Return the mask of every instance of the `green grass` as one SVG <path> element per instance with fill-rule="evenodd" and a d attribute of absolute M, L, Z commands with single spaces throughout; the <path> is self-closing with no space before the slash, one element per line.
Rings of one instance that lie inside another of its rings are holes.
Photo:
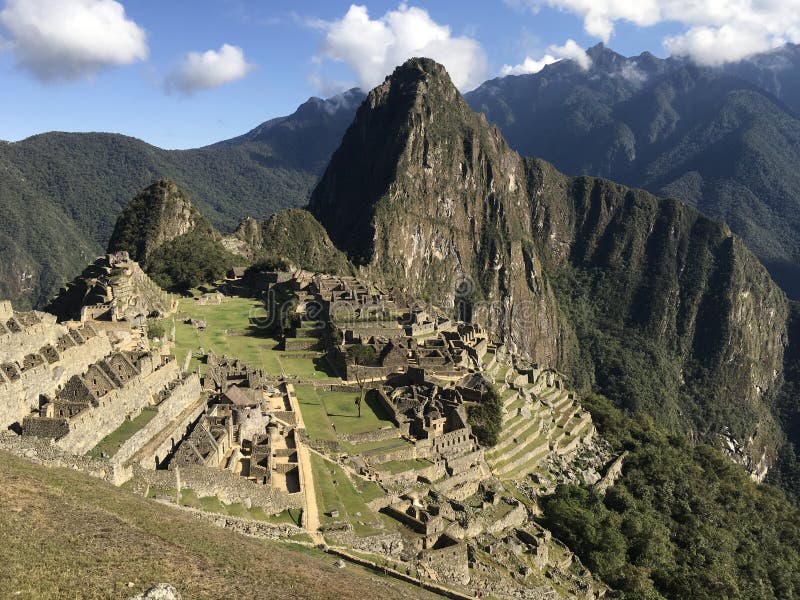
<path fill-rule="evenodd" d="M 314 387 L 309 386 L 297 385 L 295 390 L 307 433 L 311 438 L 316 440 L 335 441 L 337 437 L 331 425 L 331 422 L 327 415 L 324 407 Z"/>
<path fill-rule="evenodd" d="M 423 459 L 412 459 L 408 460 L 404 460 L 388 461 L 377 466 L 377 470 L 382 471 L 387 471 L 392 474 L 396 474 L 412 470 L 422 469 L 433 465 L 430 461 Z"/>
<path fill-rule="evenodd" d="M 276 515 L 267 515 L 266 520 L 274 524 L 288 524 L 300 526 L 302 511 L 301 509 L 287 509 Z"/>
<path fill-rule="evenodd" d="M 362 403 L 361 417 L 358 416 L 358 409 L 355 403 L 358 392 L 340 392 L 319 390 L 311 386 L 296 386 L 296 392 L 307 431 L 312 438 L 326 440 L 336 440 L 338 434 L 351 434 L 368 432 L 394 425 L 382 407 L 371 398 Z"/>
<path fill-rule="evenodd" d="M 196 516 L 141 497 L 71 469 L 43 467 L 0 452 L 0 505 L 4 506 L 0 514 L 0 584 L 7 598 L 79 598 L 90 600 L 131 597 L 159 582 L 171 582 L 185 598 L 223 599 L 230 598 L 270 598 L 276 600 L 303 597 L 309 600 L 383 598 L 435 597 L 414 586 L 407 585 L 353 565 L 342 570 L 334 567 L 334 558 L 308 546 L 257 539 L 228 531 Z M 311 541 L 302 535 L 298 541 Z"/>
<path fill-rule="evenodd" d="M 284 374 L 295 375 L 304 379 L 327 379 L 335 376 L 325 358 L 311 359 L 282 357 L 284 351 L 279 349 L 279 340 L 265 334 L 253 321 L 266 320 L 267 315 L 262 302 L 248 298 L 227 297 L 218 305 L 202 306 L 190 298 L 184 298 L 179 301 L 178 315 L 175 319 L 176 341 L 175 355 L 181 366 L 187 354 L 201 348 L 207 351 L 211 349 L 219 355 L 235 356 L 255 368 L 261 368 L 266 374 L 280 376 Z M 205 321 L 207 328 L 199 331 L 190 325 L 182 322 L 187 318 Z M 189 365 L 192 370 L 199 364 L 202 371 L 203 365 L 194 357 Z M 170 321 L 164 324 L 167 331 L 171 330 L 172 325 Z M 237 335 L 229 335 L 225 332 L 244 332 Z"/>
<path fill-rule="evenodd" d="M 145 408 L 138 416 L 131 420 L 126 420 L 115 430 L 102 439 L 93 449 L 88 452 L 88 455 L 98 457 L 103 453 L 110 457 L 115 455 L 122 445 L 156 416 L 158 410 Z"/>
<path fill-rule="evenodd" d="M 345 473 L 338 465 L 323 458 L 316 453 L 312 453 L 310 457 L 314 474 L 314 483 L 318 506 L 320 513 L 320 520 L 323 525 L 331 522 L 346 521 L 352 524 L 357 535 L 370 535 L 376 533 L 376 529 L 360 524 L 360 522 L 378 522 L 378 516 L 365 504 L 378 492 L 373 488 L 366 488 L 363 493 L 353 485 Z M 339 510 L 339 518 L 332 518 L 329 513 L 333 510 Z"/>

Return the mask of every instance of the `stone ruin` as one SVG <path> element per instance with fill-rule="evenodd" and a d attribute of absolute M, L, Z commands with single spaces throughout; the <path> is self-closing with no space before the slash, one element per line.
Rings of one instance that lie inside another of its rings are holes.
<path fill-rule="evenodd" d="M 24 418 L 33 410 L 38 410 L 43 397 L 68 382 L 71 377 L 84 371 L 89 365 L 110 353 L 112 349 L 109 339 L 91 324 L 59 325 L 51 314 L 35 312 L 21 313 L 13 311 L 9 302 L 0 302 L 0 391 L 0 428 L 20 427 Z"/>
<path fill-rule="evenodd" d="M 147 317 L 156 316 L 163 316 L 176 310 L 177 301 L 172 295 L 164 291 L 150 279 L 137 262 L 130 259 L 127 252 L 123 251 L 99 257 L 81 273 L 82 274 L 63 288 L 46 309 L 56 315 L 60 321 L 73 320 L 82 322 L 89 321 L 110 322 L 125 321 L 140 327 L 145 325 Z"/>
<path fill-rule="evenodd" d="M 328 359 L 346 380 L 383 378 L 390 374 L 404 372 L 411 367 L 420 367 L 439 374 L 453 376 L 465 369 L 476 367 L 488 348 L 488 335 L 479 325 L 453 321 L 447 318 L 433 316 L 424 310 L 403 305 L 389 292 L 357 278 L 317 274 L 299 271 L 289 278 L 274 277 L 276 282 L 267 296 L 267 309 L 274 322 L 283 322 L 289 325 L 282 330 L 284 348 L 288 351 L 304 351 L 327 354 Z M 370 364 L 355 365 L 347 360 L 348 349 L 356 345 L 372 347 L 375 358 Z M 293 297 L 295 302 L 282 306 L 277 300 Z M 288 305 L 290 312 L 285 314 Z"/>
<path fill-rule="evenodd" d="M 202 467 L 224 470 L 258 484 L 268 486 L 289 494 L 299 494 L 301 490 L 297 450 L 296 417 L 293 386 L 284 383 L 276 387 L 268 386 L 262 372 L 251 368 L 240 360 L 217 356 L 209 351 L 204 387 L 214 393 L 211 404 L 186 438 L 178 446 L 168 465 L 168 469 Z"/>

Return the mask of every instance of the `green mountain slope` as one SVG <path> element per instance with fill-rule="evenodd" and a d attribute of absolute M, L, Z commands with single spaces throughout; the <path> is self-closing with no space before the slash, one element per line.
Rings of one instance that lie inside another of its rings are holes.
<path fill-rule="evenodd" d="M 195 150 L 167 151 L 123 135 L 96 133 L 47 133 L 14 143 L 0 143 L 0 201 L 10 214 L 23 214 L 30 209 L 33 218 L 0 220 L 0 237 L 5 243 L 0 270 L 0 290 L 18 305 L 40 305 L 105 247 L 120 211 L 139 190 L 162 178 L 170 178 L 189 193 L 198 207 L 219 230 L 230 231 L 247 215 L 260 220 L 283 208 L 303 205 L 333 149 L 337 146 L 361 96 L 357 89 L 328 100 L 312 98 L 292 115 L 265 123 L 242 137 Z M 34 271 L 34 276 L 23 286 L 18 279 Z"/>
<path fill-rule="evenodd" d="M 496 123 L 514 148 L 525 155 L 544 157 L 565 173 L 602 176 L 688 202 L 712 218 L 724 220 L 764 262 L 777 282 L 792 296 L 800 297 L 800 175 L 795 165 L 800 164 L 800 122 L 790 108 L 771 92 L 781 92 L 787 103 L 800 106 L 794 87 L 769 78 L 769 72 L 785 81 L 800 65 L 792 47 L 779 55 L 786 69 L 777 71 L 765 68 L 765 56 L 723 69 L 703 69 L 677 59 L 660 60 L 647 53 L 627 59 L 600 45 L 588 50 L 594 65 L 585 72 L 570 60 L 550 66 L 536 74 L 501 78 L 487 82 L 466 96 L 472 108 L 484 112 L 490 122 Z M 771 81 L 769 90 L 758 87 Z"/>

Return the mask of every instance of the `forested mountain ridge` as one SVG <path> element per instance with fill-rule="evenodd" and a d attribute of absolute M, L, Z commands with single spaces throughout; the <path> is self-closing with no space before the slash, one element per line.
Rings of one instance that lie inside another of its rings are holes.
<path fill-rule="evenodd" d="M 800 163 L 800 121 L 794 111 L 800 104 L 800 94 L 789 75 L 800 70 L 800 58 L 794 45 L 723 68 L 700 68 L 681 58 L 659 59 L 647 53 L 628 59 L 599 44 L 588 51 L 593 65 L 585 71 L 572 61 L 561 61 L 535 74 L 505 77 L 489 81 L 465 96 L 472 108 L 482 112 L 501 129 L 512 147 L 524 155 L 542 157 L 567 174 L 605 177 L 661 195 L 675 197 L 699 208 L 705 215 L 725 221 L 742 238 L 768 268 L 777 282 L 793 297 L 800 294 L 800 174 L 795 166 Z"/>
<path fill-rule="evenodd" d="M 47 133 L 12 143 L 0 143 L 0 203 L 10 217 L 0 221 L 0 241 L 3 259 L 0 269 L 0 293 L 20 306 L 43 305 L 61 285 L 79 273 L 88 261 L 105 249 L 118 215 L 136 193 L 160 178 L 170 178 L 189 193 L 199 209 L 219 230 L 232 231 L 245 215 L 261 220 L 284 208 L 304 205 L 314 184 L 351 118 L 360 95 L 354 90 L 327 100 L 312 98 L 291 115 L 275 119 L 238 138 L 199 149 L 171 151 L 159 149 L 133 137 L 104 133 Z"/>

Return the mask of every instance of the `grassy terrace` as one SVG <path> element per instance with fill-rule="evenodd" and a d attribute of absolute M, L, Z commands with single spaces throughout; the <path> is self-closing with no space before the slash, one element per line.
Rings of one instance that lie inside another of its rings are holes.
<path fill-rule="evenodd" d="M 410 459 L 412 460 L 388 461 L 377 466 L 377 470 L 384 471 L 395 474 L 412 470 L 424 469 L 434 464 L 429 461 L 424 459 Z"/>
<path fill-rule="evenodd" d="M 7 509 L 0 512 L 0 585 L 6 598 L 81 598 L 87 600 L 130 597 L 159 582 L 171 582 L 185 598 L 223 599 L 234 598 L 267 598 L 278 600 L 302 597 L 312 600 L 335 598 L 339 600 L 434 598 L 418 588 L 352 565 L 340 570 L 334 566 L 335 558 L 310 548 L 256 539 L 226 530 L 184 512 L 164 506 L 69 469 L 43 467 L 0 452 L 0 504 Z"/>
<path fill-rule="evenodd" d="M 283 351 L 278 349 L 279 341 L 269 336 L 257 325 L 267 321 L 267 315 L 262 302 L 252 299 L 233 297 L 227 297 L 218 305 L 203 306 L 198 304 L 191 298 L 180 299 L 178 314 L 175 319 L 176 343 L 175 354 L 181 366 L 187 354 L 200 348 L 211 349 L 219 355 L 225 354 L 239 358 L 250 365 L 273 375 L 295 375 L 304 379 L 327 379 L 335 376 L 324 357 L 312 360 L 304 358 L 285 356 Z M 204 330 L 196 330 L 192 325 L 183 323 L 186 317 L 204 321 L 208 327 Z M 172 326 L 172 319 L 164 323 L 168 333 Z M 198 364 L 197 359 L 192 359 L 191 369 Z"/>
<path fill-rule="evenodd" d="M 400 438 L 385 440 L 353 444 L 345 442 L 341 444 L 344 450 L 352 454 L 367 453 L 375 451 L 384 451 L 410 445 L 410 441 Z"/>
<path fill-rule="evenodd" d="M 313 452 L 310 457 L 315 475 L 314 481 L 318 507 L 320 512 L 320 520 L 322 524 L 345 521 L 352 523 L 356 534 L 362 536 L 371 535 L 379 532 L 374 528 L 360 523 L 374 523 L 382 521 L 381 517 L 367 506 L 366 502 L 383 495 L 382 490 L 373 482 L 359 482 L 361 488 L 357 489 L 344 472 L 337 464 L 327 460 Z M 339 517 L 335 518 L 329 514 L 334 510 L 339 510 Z"/>
<path fill-rule="evenodd" d="M 359 394 L 348 392 L 330 392 L 317 389 L 312 386 L 295 386 L 298 400 L 308 434 L 314 439 L 327 440 L 337 440 L 337 434 L 349 434 L 373 431 L 388 426 L 394 426 L 381 406 L 369 399 L 362 404 L 362 416 L 358 418 L 358 409 L 355 402 Z"/>
<path fill-rule="evenodd" d="M 259 507 L 252 507 L 248 509 L 243 505 L 239 503 L 225 504 L 216 497 L 198 497 L 195 491 L 185 487 L 181 491 L 181 505 L 201 509 L 207 512 L 273 523 L 283 523 L 299 525 L 301 510 L 290 509 L 276 515 L 268 515 Z M 148 497 L 163 496 L 175 497 L 175 489 L 163 489 L 151 488 L 148 493 Z"/>
<path fill-rule="evenodd" d="M 108 457 L 114 456 L 121 446 L 155 417 L 157 413 L 157 409 L 145 408 L 137 417 L 131 420 L 126 420 L 115 430 L 108 435 L 96 445 L 93 449 L 88 452 L 89 456 L 101 456 L 101 453 L 105 453 Z"/>

